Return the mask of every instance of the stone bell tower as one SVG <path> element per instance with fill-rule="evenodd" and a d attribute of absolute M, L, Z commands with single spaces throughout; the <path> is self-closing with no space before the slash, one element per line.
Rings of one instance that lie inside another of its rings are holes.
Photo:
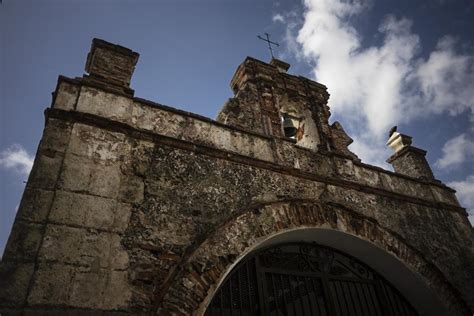
<path fill-rule="evenodd" d="M 289 65 L 274 58 L 269 64 L 247 56 L 230 81 L 234 96 L 226 102 L 215 120 L 136 97 L 130 83 L 138 58 L 138 52 L 94 38 L 86 64 L 86 74 L 78 78 L 59 77 L 51 105 L 45 112 L 45 128 L 0 267 L 0 314 L 179 315 L 315 315 L 314 311 L 334 315 L 471 315 L 474 310 L 474 232 L 452 189 L 435 179 L 422 150 L 411 146 L 409 136 L 393 133 L 387 143 L 396 151 L 390 160 L 395 172 L 364 164 L 347 147 L 352 141 L 339 123 L 329 124 L 328 92 L 325 86 L 306 78 L 288 73 Z"/>
<path fill-rule="evenodd" d="M 329 96 L 326 86 L 300 76 L 295 76 L 287 74 L 290 65 L 274 58 L 268 64 L 247 56 L 245 61 L 239 66 L 231 81 L 231 87 L 236 96 L 226 103 L 218 116 L 217 121 L 228 125 L 242 128 L 273 137 L 280 137 L 291 138 L 297 145 L 311 150 L 327 152 L 334 151 L 355 158 L 355 154 L 349 151 L 347 147 L 353 141 L 345 133 L 341 125 L 337 122 L 330 126 L 328 121 L 330 113 L 327 103 Z M 294 130 L 291 134 L 285 133 L 285 124 Z"/>

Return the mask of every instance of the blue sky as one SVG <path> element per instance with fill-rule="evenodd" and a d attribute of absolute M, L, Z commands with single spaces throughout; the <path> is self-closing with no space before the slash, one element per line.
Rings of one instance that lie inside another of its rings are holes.
<path fill-rule="evenodd" d="M 269 62 L 269 55 L 264 43 L 255 36 L 267 32 L 282 46 L 275 50 L 275 55 L 291 64 L 290 73 L 307 76 L 327 85 L 330 93 L 331 121 L 339 120 L 355 141 L 351 148 L 366 162 L 390 168 L 384 161 L 391 153 L 385 146 L 388 129 L 394 125 L 399 125 L 399 131 L 413 136 L 415 145 L 428 151 L 428 159 L 437 178 L 458 190 L 458 197 L 464 206 L 474 212 L 474 18 L 474 2 L 467 0 L 356 0 L 258 1 L 234 0 L 196 1 L 54 0 L 4 0 L 0 5 L 0 80 L 0 254 L 6 242 L 44 125 L 43 110 L 49 106 L 58 74 L 71 77 L 82 76 L 86 57 L 92 38 L 96 37 L 128 47 L 141 54 L 132 82 L 136 96 L 215 118 L 225 100 L 233 95 L 228 85 L 235 69 L 248 55 Z"/>

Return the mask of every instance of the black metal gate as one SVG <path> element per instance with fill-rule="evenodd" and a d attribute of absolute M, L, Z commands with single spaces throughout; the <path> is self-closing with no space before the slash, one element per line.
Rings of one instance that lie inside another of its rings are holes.
<path fill-rule="evenodd" d="M 358 260 L 331 248 L 309 243 L 291 243 L 276 246 L 258 252 L 234 268 L 218 290 L 206 311 L 205 315 L 270 315 L 274 316 L 287 315 L 337 315 L 345 316 L 359 315 L 363 316 L 382 315 L 418 315 L 416 311 L 398 291 L 372 269 Z"/>

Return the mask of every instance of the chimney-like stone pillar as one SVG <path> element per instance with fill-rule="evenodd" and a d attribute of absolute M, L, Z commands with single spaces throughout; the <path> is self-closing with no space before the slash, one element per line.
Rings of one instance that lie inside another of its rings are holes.
<path fill-rule="evenodd" d="M 125 47 L 117 45 L 95 38 L 92 43 L 91 49 L 87 57 L 85 70 L 89 74 L 83 76 L 83 80 L 123 93 L 130 95 L 134 95 L 134 90 L 130 89 L 130 82 L 137 62 L 139 57 L 139 54 Z"/>
<path fill-rule="evenodd" d="M 427 151 L 411 146 L 412 138 L 404 134 L 399 133 L 395 131 L 391 135 L 386 144 L 396 152 L 386 161 L 393 166 L 395 172 L 412 177 L 427 180 L 435 180 L 431 169 L 425 157 Z"/>

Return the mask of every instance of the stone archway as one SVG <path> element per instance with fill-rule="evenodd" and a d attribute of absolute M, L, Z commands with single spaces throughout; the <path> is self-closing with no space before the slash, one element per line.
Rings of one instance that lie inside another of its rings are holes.
<path fill-rule="evenodd" d="M 361 215 L 344 207 L 331 203 L 322 205 L 312 201 L 292 201 L 269 204 L 243 213 L 217 228 L 211 236 L 198 246 L 189 258 L 181 271 L 174 279 L 163 298 L 159 313 L 169 313 L 181 315 L 202 315 L 217 289 L 236 264 L 250 253 L 263 247 L 283 242 L 304 240 L 317 242 L 344 252 L 366 263 L 385 277 L 404 294 L 421 314 L 440 315 L 462 315 L 464 311 L 463 305 L 456 292 L 434 265 L 426 261 L 421 254 L 407 244 L 397 235 L 382 227 L 374 220 Z M 396 275 L 410 276 L 401 278 Z"/>

